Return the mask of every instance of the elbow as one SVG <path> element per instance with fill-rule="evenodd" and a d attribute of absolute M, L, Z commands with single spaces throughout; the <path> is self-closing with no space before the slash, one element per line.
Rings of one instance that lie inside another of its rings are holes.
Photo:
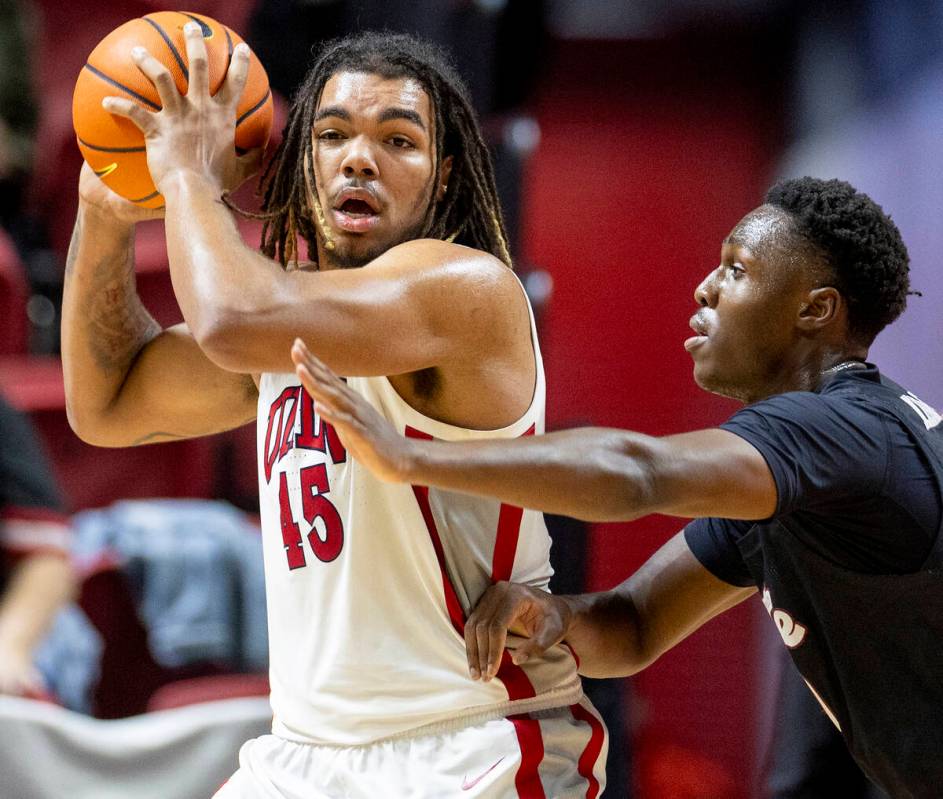
<path fill-rule="evenodd" d="M 233 309 L 218 309 L 212 314 L 190 325 L 192 335 L 203 353 L 215 364 L 225 370 L 237 372 L 247 371 L 246 366 L 247 345 L 252 341 L 251 331 L 247 329 L 246 320 L 248 315 Z"/>
<path fill-rule="evenodd" d="M 594 679 L 619 679 L 633 676 L 647 667 L 650 663 L 641 661 L 623 662 L 613 663 L 596 664 L 592 663 L 580 664 L 579 673 L 582 677 Z"/>
<path fill-rule="evenodd" d="M 108 433 L 109 426 L 106 412 L 78 406 L 67 397 L 66 402 L 66 412 L 67 420 L 73 432 L 84 443 L 99 447 L 111 447 L 115 446 Z"/>
<path fill-rule="evenodd" d="M 613 430 L 608 441 L 603 446 L 597 447 L 591 456 L 595 461 L 591 467 L 603 482 L 596 493 L 596 499 L 585 520 L 592 522 L 632 521 L 654 512 L 656 482 L 654 478 L 654 466 L 648 441 L 649 437 L 621 430 Z"/>
<path fill-rule="evenodd" d="M 67 420 L 73 432 L 83 443 L 100 448 L 120 448 L 134 444 L 128 439 L 127 428 L 115 411 L 116 398 L 102 405 L 79 401 L 70 395 L 67 388 L 65 405 Z"/>
<path fill-rule="evenodd" d="M 577 653 L 580 657 L 579 671 L 584 676 L 596 678 L 615 678 L 631 676 L 641 671 L 657 659 L 663 650 L 648 632 L 644 618 L 631 595 L 617 589 L 586 596 L 582 610 L 578 612 L 571 630 L 570 643 L 578 645 Z"/>
<path fill-rule="evenodd" d="M 656 452 L 658 439 L 648 436 L 627 431 L 621 431 L 618 451 L 619 467 L 624 475 L 623 514 L 620 520 L 631 521 L 658 511 L 658 460 Z"/>
<path fill-rule="evenodd" d="M 660 653 L 646 651 L 642 642 L 630 638 L 626 641 L 605 647 L 590 657 L 580 659 L 579 672 L 581 676 L 597 679 L 618 678 L 630 677 L 642 671 L 654 662 L 658 657 Z"/>
<path fill-rule="evenodd" d="M 129 446 L 128 442 L 116 439 L 113 432 L 109 431 L 107 424 L 96 424 L 85 421 L 77 423 L 70 420 L 70 425 L 74 433 L 83 443 L 100 448 L 117 448 Z"/>

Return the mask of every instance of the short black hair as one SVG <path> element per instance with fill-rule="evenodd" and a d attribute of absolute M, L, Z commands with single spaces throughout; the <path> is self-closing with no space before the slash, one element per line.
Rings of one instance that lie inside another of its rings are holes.
<path fill-rule="evenodd" d="M 296 237 L 304 238 L 313 259 L 319 231 L 312 217 L 324 218 L 316 197 L 310 208 L 306 185 L 315 185 L 311 131 L 322 91 L 330 76 L 346 70 L 380 75 L 385 78 L 413 78 L 420 82 L 431 100 L 434 129 L 434 171 L 432 186 L 439 186 L 443 158 L 453 156 L 447 194 L 439 203 L 433 190 L 422 237 L 446 239 L 488 252 L 512 266 L 491 158 L 466 88 L 446 52 L 433 43 L 405 34 L 382 32 L 364 32 L 326 42 L 318 52 L 306 78 L 294 96 L 283 140 L 262 178 L 263 214 L 262 252 L 285 263 L 297 258 Z"/>
<path fill-rule="evenodd" d="M 896 319 L 904 310 L 909 289 L 909 257 L 898 228 L 878 204 L 845 181 L 803 177 L 779 182 L 766 193 L 765 202 L 787 213 L 795 225 L 797 234 L 813 246 L 823 257 L 835 280 L 835 286 L 847 300 L 850 334 L 868 346 L 881 330 Z"/>

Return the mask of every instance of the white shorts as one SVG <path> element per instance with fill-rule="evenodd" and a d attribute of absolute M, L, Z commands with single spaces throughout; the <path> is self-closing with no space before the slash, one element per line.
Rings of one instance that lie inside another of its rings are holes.
<path fill-rule="evenodd" d="M 595 799 L 605 788 L 605 767 L 609 734 L 595 709 L 586 697 L 577 705 L 496 719 L 463 728 L 454 724 L 414 737 L 398 737 L 352 748 L 298 743 L 270 735 L 251 740 L 241 747 L 238 770 L 216 794 L 214 799 L 396 799 L 454 799 L 522 797 L 529 799 Z"/>

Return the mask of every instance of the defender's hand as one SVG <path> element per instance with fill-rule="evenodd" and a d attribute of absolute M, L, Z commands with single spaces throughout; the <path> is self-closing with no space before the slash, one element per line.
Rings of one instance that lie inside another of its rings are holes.
<path fill-rule="evenodd" d="M 309 351 L 303 341 L 296 339 L 291 351 L 291 357 L 296 366 L 296 372 L 304 387 L 316 402 L 318 414 L 335 427 L 349 453 L 380 479 L 387 482 L 401 482 L 407 479 L 409 460 L 417 444 L 402 436 L 369 404 Z"/>
<path fill-rule="evenodd" d="M 148 167 L 155 185 L 160 192 L 163 182 L 182 173 L 192 173 L 208 181 L 221 191 L 235 189 L 259 168 L 263 151 L 260 147 L 238 158 L 235 151 L 235 134 L 238 102 L 245 85 L 249 68 L 249 47 L 243 43 L 235 46 L 227 74 L 222 85 L 214 96 L 209 94 L 209 74 L 206 47 L 198 24 L 191 22 L 184 26 L 188 63 L 189 81 L 187 95 L 181 96 L 168 69 L 142 47 L 133 48 L 132 56 L 138 68 L 155 85 L 163 108 L 151 112 L 128 98 L 108 97 L 102 101 L 106 111 L 131 120 L 144 133 Z"/>
<path fill-rule="evenodd" d="M 98 212 L 116 220 L 130 224 L 164 217 L 164 208 L 150 209 L 141 207 L 121 197 L 106 186 L 95 174 L 91 167 L 87 163 L 83 163 L 79 181 L 79 196 L 83 205 L 94 208 Z"/>
<path fill-rule="evenodd" d="M 498 671 L 505 650 L 508 632 L 525 638 L 509 651 L 512 662 L 519 665 L 531 657 L 539 655 L 563 639 L 571 623 L 572 611 L 565 599 L 528 586 L 500 581 L 487 590 L 466 622 L 464 633 L 469 671 L 472 679 L 490 681 Z"/>

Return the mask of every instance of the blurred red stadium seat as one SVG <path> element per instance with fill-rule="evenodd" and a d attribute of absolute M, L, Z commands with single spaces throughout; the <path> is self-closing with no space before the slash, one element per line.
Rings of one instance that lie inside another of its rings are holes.
<path fill-rule="evenodd" d="M 26 307 L 29 294 L 29 288 L 23 266 L 12 242 L 5 232 L 0 229 L 0 355 L 24 354 L 27 350 L 28 338 L 28 321 Z"/>
<path fill-rule="evenodd" d="M 67 420 L 61 362 L 57 357 L 11 356 L 0 358 L 0 390 L 12 405 L 30 416 L 44 443 L 60 486 L 72 510 L 103 506 L 119 498 L 176 497 L 219 497 L 219 485 L 229 479 L 219 473 L 220 445 L 227 435 L 185 440 L 145 447 L 104 449 L 84 443 L 72 431 Z"/>
<path fill-rule="evenodd" d="M 173 708 L 195 703 L 241 697 L 266 696 L 269 689 L 267 674 L 227 674 L 223 666 L 207 662 L 174 668 L 163 667 L 155 661 L 149 650 L 147 632 L 135 610 L 135 601 L 125 576 L 115 564 L 105 562 L 84 575 L 78 603 L 101 636 L 103 645 L 99 679 L 93 695 L 93 715 L 99 718 L 121 718 L 146 712 Z"/>

